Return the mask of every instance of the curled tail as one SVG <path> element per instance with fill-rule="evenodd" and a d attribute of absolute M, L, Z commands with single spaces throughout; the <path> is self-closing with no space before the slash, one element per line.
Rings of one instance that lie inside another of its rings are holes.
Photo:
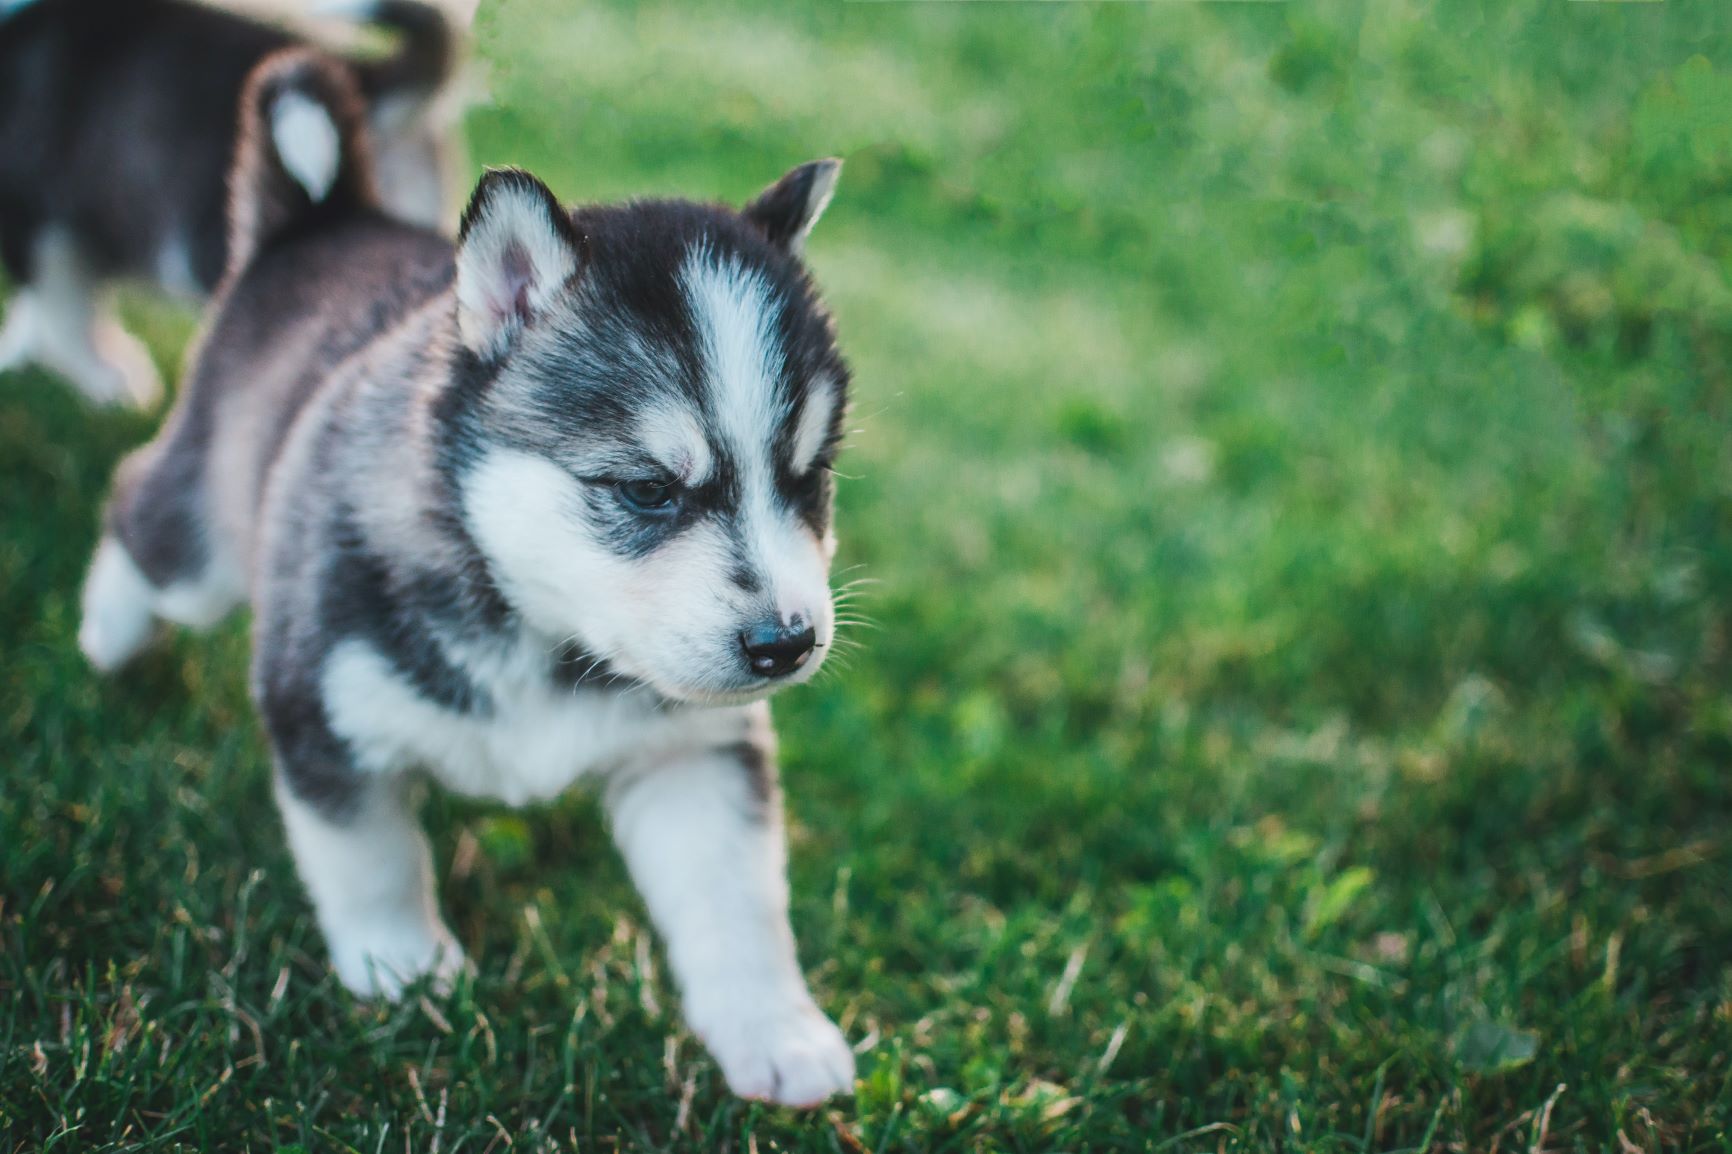
<path fill-rule="evenodd" d="M 313 49 L 291 48 L 268 56 L 251 71 L 241 94 L 236 152 L 229 180 L 228 248 L 227 271 L 232 276 L 272 239 L 312 216 L 333 216 L 377 207 L 365 130 L 364 106 L 356 80 L 347 66 Z"/>
<path fill-rule="evenodd" d="M 457 59 L 457 35 L 445 15 L 438 8 L 418 0 L 361 0 L 357 3 L 345 3 L 340 7 L 361 21 L 396 33 L 396 48 L 384 57 L 351 61 L 362 90 L 370 105 L 399 97 L 418 102 L 432 97 L 450 78 Z"/>

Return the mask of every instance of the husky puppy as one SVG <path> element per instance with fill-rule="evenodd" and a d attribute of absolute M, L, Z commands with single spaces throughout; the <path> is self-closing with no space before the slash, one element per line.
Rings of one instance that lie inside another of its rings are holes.
<path fill-rule="evenodd" d="M 266 61 L 244 95 L 226 274 L 179 398 L 159 437 L 121 466 L 84 594 L 80 646 L 98 668 L 114 669 L 147 642 L 155 619 L 205 626 L 249 596 L 254 609 L 253 691 L 273 743 L 283 824 L 341 980 L 354 991 L 393 997 L 416 976 L 451 977 L 465 960 L 438 910 L 427 845 L 405 801 L 406 775 L 423 771 L 450 789 L 516 804 L 554 796 L 582 777 L 600 782 L 618 845 L 663 937 L 687 1018 L 738 1094 L 806 1105 L 852 1087 L 852 1051 L 807 992 L 787 917 L 785 846 L 767 695 L 813 675 L 831 642 L 832 473 L 849 374 L 799 251 L 832 192 L 839 161 L 797 167 L 742 210 L 673 200 L 567 210 L 530 174 L 490 170 L 475 189 L 456 244 L 387 217 L 372 190 L 355 92 L 321 57 L 291 52 Z"/>
<path fill-rule="evenodd" d="M 185 296 L 202 297 L 212 292 L 225 266 L 225 178 L 233 159 L 236 107 L 245 76 L 266 56 L 299 41 L 285 30 L 187 0 L 0 0 L 0 259 L 15 289 L 0 336 L 0 371 L 34 361 L 60 372 L 92 400 L 150 405 L 161 392 L 156 370 L 143 345 L 119 326 L 100 289 L 115 278 L 143 279 Z M 398 35 L 393 55 L 353 61 L 367 101 L 386 205 L 407 219 L 435 225 L 445 212 L 445 134 L 435 99 L 453 67 L 455 36 L 438 10 L 412 0 L 361 0 L 349 10 Z"/>

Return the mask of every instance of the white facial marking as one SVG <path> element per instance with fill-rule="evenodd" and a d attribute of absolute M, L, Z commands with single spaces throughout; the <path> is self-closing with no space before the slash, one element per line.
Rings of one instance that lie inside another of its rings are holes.
<path fill-rule="evenodd" d="M 503 592 L 536 631 L 552 639 L 573 638 L 623 676 L 644 680 L 669 697 L 685 699 L 740 691 L 737 635 L 743 626 L 740 593 L 729 581 L 728 543 L 712 524 L 700 523 L 680 532 L 646 558 L 623 557 L 585 521 L 583 484 L 549 460 L 517 450 L 493 449 L 466 475 L 463 500 L 467 523 L 499 579 Z"/>
<path fill-rule="evenodd" d="M 736 262 L 722 262 L 703 249 L 693 250 L 682 270 L 682 284 L 692 302 L 703 343 L 710 403 L 740 477 L 742 499 L 739 512 L 747 540 L 748 561 L 768 582 L 776 611 L 787 621 L 798 613 L 816 628 L 819 644 L 828 645 L 831 619 L 826 558 L 820 544 L 789 510 L 781 508 L 776 496 L 772 444 L 787 414 L 776 385 L 784 368 L 784 354 L 776 335 L 769 287 L 760 275 Z"/>
<path fill-rule="evenodd" d="M 672 405 L 661 405 L 650 409 L 641 416 L 638 423 L 638 436 L 649 453 L 683 484 L 697 486 L 708 480 L 714 465 L 708 442 L 694 415 L 686 409 Z"/>
<path fill-rule="evenodd" d="M 595 598 L 607 603 L 631 591 L 619 587 L 627 574 L 613 566 L 604 543 L 592 539 L 579 522 L 583 499 L 581 483 L 547 459 L 517 450 L 490 449 L 469 474 L 464 483 L 463 504 L 478 543 L 493 563 L 507 597 L 536 629 L 552 637 L 566 636 L 577 626 L 578 608 Z M 585 645 L 602 652 L 610 651 L 608 629 L 599 636 L 583 635 Z"/>
<path fill-rule="evenodd" d="M 796 475 L 803 475 L 811 469 L 826 440 L 835 414 L 837 399 L 836 383 L 828 377 L 822 377 L 812 383 L 796 423 L 791 455 L 791 464 Z"/>
<path fill-rule="evenodd" d="M 776 304 L 762 274 L 700 250 L 691 254 L 680 273 L 700 338 L 707 419 L 670 398 L 640 413 L 634 432 L 639 444 L 688 484 L 701 484 L 726 462 L 737 482 L 737 503 L 719 515 L 704 513 L 657 536 L 653 527 L 639 526 L 655 543 L 638 553 L 628 546 L 635 516 L 610 491 L 578 480 L 566 466 L 534 453 L 500 447 L 487 450 L 463 478 L 464 517 L 509 599 L 536 631 L 553 640 L 574 640 L 616 672 L 677 699 L 715 704 L 757 695 L 769 688 L 744 665 L 741 634 L 771 617 L 812 625 L 819 653 L 780 686 L 804 679 L 817 671 L 834 626 L 828 583 L 829 547 L 779 494 L 776 462 L 782 436 L 793 436 L 807 468 L 819 450 L 841 392 L 836 381 L 820 381 L 793 431 L 779 387 L 785 360 L 775 328 Z M 736 580 L 743 568 L 755 581 Z"/>
<path fill-rule="evenodd" d="M 326 108 L 304 93 L 291 90 L 276 98 L 271 111 L 271 131 L 274 147 L 285 169 L 315 203 L 321 202 L 330 191 L 338 174 L 341 155 L 340 136 Z"/>
<path fill-rule="evenodd" d="M 736 450 L 750 449 L 751 466 L 766 467 L 768 440 L 781 421 L 783 405 L 774 388 L 783 368 L 783 353 L 776 335 L 769 288 L 759 274 L 736 261 L 721 262 L 702 247 L 690 253 L 681 273 L 681 283 L 693 304 L 703 342 L 711 404 Z"/>

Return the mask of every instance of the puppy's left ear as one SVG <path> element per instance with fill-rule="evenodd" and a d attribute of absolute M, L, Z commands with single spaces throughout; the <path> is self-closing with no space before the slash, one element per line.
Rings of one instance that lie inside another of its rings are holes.
<path fill-rule="evenodd" d="M 501 356 L 512 346 L 523 327 L 545 313 L 553 298 L 579 270 L 581 243 L 567 213 L 544 183 L 520 169 L 488 169 L 478 184 L 462 217 L 456 260 L 456 290 L 459 330 L 463 344 L 485 360 Z"/>
<path fill-rule="evenodd" d="M 743 210 L 743 215 L 764 230 L 771 242 L 784 250 L 797 255 L 802 251 L 805 239 L 831 199 L 842 165 L 841 159 L 831 158 L 815 161 L 796 167 L 762 193 Z"/>

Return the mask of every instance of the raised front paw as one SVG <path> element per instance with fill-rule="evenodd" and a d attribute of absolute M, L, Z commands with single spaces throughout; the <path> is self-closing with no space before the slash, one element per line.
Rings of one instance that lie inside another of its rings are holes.
<path fill-rule="evenodd" d="M 738 1096 L 798 1107 L 812 1107 L 835 1095 L 852 1093 L 855 1076 L 855 1057 L 839 1029 L 811 1001 L 803 1001 L 776 1012 L 744 1010 L 699 1033 L 720 1066 L 731 1090 Z"/>

